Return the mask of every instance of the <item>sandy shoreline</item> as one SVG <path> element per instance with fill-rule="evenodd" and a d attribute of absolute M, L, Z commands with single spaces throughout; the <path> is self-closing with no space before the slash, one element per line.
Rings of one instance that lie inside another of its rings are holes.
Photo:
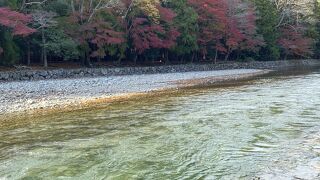
<path fill-rule="evenodd" d="M 70 79 L 46 80 L 36 81 L 8 82 L 0 83 L 0 119 L 5 120 L 10 117 L 15 115 L 21 118 L 27 115 L 52 112 L 60 112 L 73 110 L 87 108 L 93 105 L 110 102 L 117 100 L 126 99 L 139 95 L 148 94 L 149 92 L 162 91 L 184 87 L 190 87 L 202 84 L 210 84 L 228 81 L 234 81 L 248 78 L 268 73 L 268 70 L 242 69 L 237 70 L 206 71 L 198 72 L 171 73 L 163 74 L 132 75 L 120 76 L 100 77 L 92 78 Z"/>

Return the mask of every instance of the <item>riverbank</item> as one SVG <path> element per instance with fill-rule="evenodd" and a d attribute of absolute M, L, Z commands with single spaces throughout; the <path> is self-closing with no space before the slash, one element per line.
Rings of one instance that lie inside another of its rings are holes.
<path fill-rule="evenodd" d="M 184 87 L 188 87 L 203 84 L 210 84 L 228 81 L 232 81 L 250 78 L 268 73 L 270 70 L 240 69 L 238 70 L 204 71 L 179 73 L 153 74 L 116 76 L 91 78 L 69 79 L 46 80 L 36 81 L 4 82 L 0 84 L 0 119 L 5 120 L 15 116 L 22 118 L 28 115 L 32 115 L 55 112 L 61 112 L 87 108 L 96 105 L 137 96 L 153 92 L 160 92 Z"/>
<path fill-rule="evenodd" d="M 48 79 L 82 78 L 91 77 L 104 77 L 109 76 L 132 75 L 150 74 L 175 73 L 198 71 L 228 70 L 233 69 L 262 69 L 279 70 L 295 68 L 307 68 L 316 66 L 320 66 L 320 60 L 313 60 L 300 60 L 278 61 L 265 61 L 243 62 L 244 63 L 236 62 L 224 62 L 216 64 L 208 63 L 210 64 L 193 64 L 171 65 L 161 66 L 139 67 L 128 67 L 106 68 L 93 68 L 57 69 L 46 69 L 41 70 L 37 69 L 33 70 L 28 67 L 21 67 L 14 71 L 0 71 L 0 82 L 15 81 L 43 80 Z"/>

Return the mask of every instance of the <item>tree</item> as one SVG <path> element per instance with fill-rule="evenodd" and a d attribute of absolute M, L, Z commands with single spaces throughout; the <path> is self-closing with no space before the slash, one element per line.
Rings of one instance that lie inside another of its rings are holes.
<path fill-rule="evenodd" d="M 307 57 L 313 54 L 312 46 L 313 42 L 312 39 L 305 37 L 303 33 L 304 33 L 304 28 L 300 27 L 296 27 L 288 26 L 289 27 L 284 27 L 281 29 L 282 35 L 279 41 L 280 46 L 283 48 L 285 55 L 285 59 L 287 59 L 287 56 L 290 55 L 302 57 Z"/>
<path fill-rule="evenodd" d="M 68 60 L 76 60 L 88 67 L 92 67 L 92 62 L 111 61 L 116 64 L 132 61 L 136 63 L 139 58 L 140 62 L 155 63 L 155 60 L 167 63 L 174 61 L 183 63 L 187 60 L 191 62 L 198 61 L 211 61 L 215 63 L 218 59 L 233 60 L 243 59 L 249 56 L 259 60 L 277 60 L 282 57 L 296 58 L 301 57 L 311 57 L 313 48 L 317 50 L 314 57 L 319 57 L 320 37 L 319 0 L 66 0 L 0 0 L 0 48 L 1 64 L 13 64 L 19 61 L 31 62 L 40 59 L 45 67 L 49 65 L 47 61 Z M 32 23 L 34 28 L 39 29 L 37 33 L 27 25 Z M 22 37 L 34 33 L 28 38 Z"/>
<path fill-rule="evenodd" d="M 273 60 L 278 60 L 280 57 L 280 48 L 278 45 L 278 39 L 280 35 L 280 33 L 277 27 L 279 23 L 280 19 L 278 11 L 272 1 L 266 0 L 253 0 L 253 2 L 257 10 L 259 20 L 257 22 L 257 32 L 262 35 L 265 42 L 265 46 L 262 47 L 259 51 L 257 59 L 268 61 Z"/>
<path fill-rule="evenodd" d="M 178 58 L 180 58 L 180 61 L 183 62 L 185 58 L 190 57 L 192 61 L 192 53 L 193 53 L 198 50 L 197 37 L 198 28 L 197 24 L 198 16 L 196 12 L 192 7 L 188 6 L 188 1 L 186 0 L 173 0 L 169 2 L 169 7 L 176 13 L 176 17 L 174 19 L 174 23 L 180 33 L 180 35 L 177 39 L 177 43 L 173 50 L 173 53 L 177 54 Z"/>
<path fill-rule="evenodd" d="M 27 26 L 31 21 L 32 20 L 31 16 L 26 15 L 22 13 L 17 12 L 5 7 L 0 7 L 0 34 L 3 38 L 2 39 L 3 44 L 0 43 L 0 55 L 4 53 L 4 58 L 3 56 L 4 62 L 1 63 L 4 64 L 12 64 L 16 61 L 18 60 L 17 46 L 14 44 L 11 35 L 26 36 L 31 34 L 35 32 L 35 29 L 33 29 Z M 9 34 L 5 29 L 9 29 L 11 33 Z"/>
<path fill-rule="evenodd" d="M 312 16 L 315 22 L 314 26 L 312 27 L 314 28 L 313 39 L 315 40 L 314 49 L 314 56 L 315 58 L 319 58 L 320 56 L 320 2 L 317 0 L 315 0 L 314 3 L 313 16 Z"/>
<path fill-rule="evenodd" d="M 264 41 L 262 36 L 257 32 L 257 26 L 256 24 L 257 18 L 255 10 L 252 4 L 238 0 L 228 0 L 227 22 L 225 28 L 225 39 L 226 53 L 225 60 L 229 59 L 229 55 L 235 50 L 248 51 L 254 52 L 258 51 L 260 47 L 264 45 Z"/>
<path fill-rule="evenodd" d="M 311 20 L 310 17 L 312 17 L 314 5 L 314 1 L 317 1 L 315 0 L 273 0 L 273 2 L 280 15 L 279 21 L 277 27 L 285 26 L 286 25 L 290 24 L 301 25 L 307 23 Z"/>
<path fill-rule="evenodd" d="M 83 2 L 85 1 L 78 2 L 78 10 L 74 7 L 72 8 L 74 12 L 70 15 L 72 25 L 70 27 L 67 31 L 79 44 L 81 48 L 84 52 L 83 59 L 83 64 L 91 68 L 91 63 L 90 58 L 93 57 L 101 58 L 105 57 L 110 50 L 111 50 L 110 46 L 121 46 L 126 40 L 122 31 L 121 32 L 122 27 L 118 27 L 123 23 L 116 17 L 124 11 L 121 4 L 120 9 L 115 8 L 118 2 L 110 0 L 108 1 L 97 1 Z M 112 22 L 108 22 L 107 19 L 111 17 L 116 19 L 119 21 Z M 121 13 L 117 14 L 118 10 Z"/>
<path fill-rule="evenodd" d="M 12 30 L 12 34 L 15 35 L 19 35 L 26 36 L 35 32 L 35 29 L 33 29 L 27 26 L 31 21 L 31 16 L 27 15 L 14 11 L 10 10 L 9 8 L 1 7 L 0 8 L 0 25 L 10 29 Z"/>
<path fill-rule="evenodd" d="M 159 0 L 135 0 L 133 2 L 136 7 L 140 7 L 138 8 L 143 11 L 144 14 L 148 17 L 154 22 L 158 22 L 158 19 L 159 21 L 161 15 L 160 14 L 158 6 L 159 6 L 160 2 Z"/>
<path fill-rule="evenodd" d="M 12 10 L 13 10 L 17 9 L 19 4 L 19 0 L 0 0 L 0 7 L 8 7 Z"/>
<path fill-rule="evenodd" d="M 242 5 L 240 1 L 238 0 L 228 0 L 227 5 L 227 15 L 226 22 L 224 30 L 225 30 L 224 35 L 224 39 L 225 43 L 224 43 L 226 51 L 225 56 L 225 62 L 229 57 L 232 52 L 233 51 L 239 48 L 240 48 L 240 42 L 244 41 L 245 40 L 245 36 L 244 35 L 241 31 L 239 27 L 240 20 L 241 16 L 238 16 L 239 11 L 238 7 Z"/>
<path fill-rule="evenodd" d="M 244 40 L 245 41 L 241 42 L 241 46 L 240 49 L 243 50 L 255 52 L 259 51 L 261 47 L 265 46 L 265 41 L 263 37 L 260 33 L 258 33 L 257 21 L 259 21 L 256 10 L 254 6 L 254 5 L 249 2 L 245 2 L 247 3 L 243 3 L 242 10 L 243 11 L 240 15 L 239 22 L 239 26 L 240 30 L 244 36 Z"/>
<path fill-rule="evenodd" d="M 54 12 L 56 13 L 58 17 L 65 17 L 71 14 L 71 8 L 69 4 L 69 1 L 63 0 L 56 0 L 52 1 L 48 1 L 43 8 L 45 10 L 50 12 Z"/>
<path fill-rule="evenodd" d="M 278 40 L 279 45 L 281 46 L 283 50 L 285 55 L 285 60 L 288 55 L 306 57 L 313 54 L 312 47 L 313 42 L 310 38 L 306 36 L 308 28 L 312 26 L 312 16 L 314 5 L 314 0 L 274 0 L 274 3 L 280 15 L 279 21 L 276 27 L 280 33 L 280 36 Z"/>
<path fill-rule="evenodd" d="M 223 40 L 223 36 L 225 33 L 226 24 L 227 20 L 227 5 L 226 1 L 222 0 L 206 0 L 202 1 L 192 0 L 187 1 L 195 10 L 198 14 L 198 24 L 200 30 L 198 36 L 198 43 L 200 50 L 203 59 L 206 59 L 207 52 L 211 49 L 215 49 L 215 62 L 217 58 L 218 52 L 226 52 L 226 50 L 223 46 L 222 42 Z"/>
<path fill-rule="evenodd" d="M 237 0 L 207 0 L 203 1 L 189 0 L 189 3 L 194 7 L 198 14 L 198 23 L 200 28 L 200 32 L 198 37 L 198 41 L 203 59 L 206 59 L 206 54 L 212 49 L 216 50 L 215 54 L 214 63 L 217 59 L 218 53 L 225 54 L 225 60 L 227 60 L 232 52 L 236 50 L 244 50 L 255 51 L 259 46 L 263 45 L 263 38 L 257 33 L 256 22 L 257 19 L 254 7 L 250 3 Z"/>
<path fill-rule="evenodd" d="M 133 51 L 138 54 L 144 54 L 147 50 L 154 49 L 163 50 L 163 56 L 168 64 L 168 50 L 172 48 L 176 45 L 176 41 L 180 34 L 177 30 L 175 26 L 173 26 L 173 21 L 176 15 L 171 9 L 161 6 L 161 4 L 157 4 L 156 7 L 159 14 L 159 18 L 153 19 L 156 17 L 149 17 L 149 14 L 146 14 L 144 8 L 140 9 L 140 7 L 136 7 L 136 11 L 137 15 L 131 17 L 128 24 L 130 25 L 129 32 L 129 36 L 132 42 L 133 47 Z M 135 59 L 138 57 L 136 55 Z"/>
<path fill-rule="evenodd" d="M 46 34 L 45 34 L 47 29 L 52 27 L 57 26 L 57 21 L 53 19 L 56 17 L 56 14 L 52 12 L 48 12 L 44 11 L 36 10 L 32 15 L 34 23 L 34 25 L 37 29 L 41 29 L 40 30 L 42 42 L 42 52 L 41 59 L 45 68 L 49 67 L 48 66 L 47 53 L 47 43 Z"/>
<path fill-rule="evenodd" d="M 65 61 L 70 60 L 78 59 L 79 57 L 79 51 L 77 47 L 77 44 L 72 38 L 65 34 L 61 28 L 50 28 L 46 30 L 46 48 L 48 53 L 51 57 L 55 57 Z"/>

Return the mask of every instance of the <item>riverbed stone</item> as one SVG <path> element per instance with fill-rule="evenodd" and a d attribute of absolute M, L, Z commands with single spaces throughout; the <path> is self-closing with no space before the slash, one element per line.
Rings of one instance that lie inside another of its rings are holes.
<path fill-rule="evenodd" d="M 269 69 L 273 70 L 290 68 L 299 67 L 299 68 L 303 67 L 307 68 L 316 66 L 320 66 L 320 60 L 293 60 L 289 61 L 261 61 L 238 63 L 230 62 L 214 64 L 196 64 L 174 65 L 157 66 L 147 67 L 134 67 L 100 68 L 90 68 L 68 69 L 42 70 L 24 70 L 18 71 L 0 72 L 0 81 L 19 81 L 32 80 L 51 79 L 72 78 L 93 77 L 106 76 L 129 75 L 149 74 L 164 73 L 188 72 L 193 71 L 208 71 L 215 70 L 238 69 Z"/>
<path fill-rule="evenodd" d="M 0 79 L 3 80 L 8 80 L 9 78 L 9 74 L 7 73 L 1 73 L 0 75 Z"/>

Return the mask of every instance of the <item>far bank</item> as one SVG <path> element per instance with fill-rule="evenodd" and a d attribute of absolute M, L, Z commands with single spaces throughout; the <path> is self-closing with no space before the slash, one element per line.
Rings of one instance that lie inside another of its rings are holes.
<path fill-rule="evenodd" d="M 112 76 L 131 75 L 152 74 L 173 73 L 177 73 L 197 71 L 229 70 L 236 69 L 261 69 L 278 70 L 282 70 L 294 68 L 312 68 L 320 65 L 320 60 L 311 59 L 309 60 L 299 60 L 277 61 L 266 61 L 240 62 L 229 62 L 214 64 L 211 63 L 207 64 L 197 64 L 175 65 L 158 66 L 138 67 L 124 67 L 102 68 L 87 68 L 65 69 L 62 68 L 58 69 L 36 70 L 29 69 L 26 67 L 21 67 L 14 71 L 0 71 L 0 82 L 11 81 L 23 81 L 34 80 L 57 79 L 73 78 L 96 77 L 107 77 Z"/>

